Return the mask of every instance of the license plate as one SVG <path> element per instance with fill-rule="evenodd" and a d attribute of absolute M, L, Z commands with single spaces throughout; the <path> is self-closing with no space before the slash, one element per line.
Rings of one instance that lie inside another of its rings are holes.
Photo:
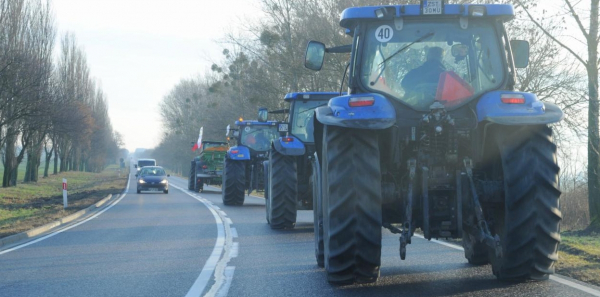
<path fill-rule="evenodd" d="M 431 15 L 442 14 L 442 1 L 444 0 L 424 0 L 422 4 L 422 13 L 425 15 Z"/>
<path fill-rule="evenodd" d="M 149 188 L 148 190 L 153 192 L 157 192 L 161 190 L 157 188 Z"/>

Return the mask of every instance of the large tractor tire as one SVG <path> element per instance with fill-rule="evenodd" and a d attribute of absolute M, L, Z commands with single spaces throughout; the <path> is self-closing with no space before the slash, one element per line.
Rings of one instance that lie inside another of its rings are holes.
<path fill-rule="evenodd" d="M 322 186 L 324 257 L 327 278 L 330 283 L 343 284 L 356 282 L 360 283 L 375 282 L 379 276 L 381 259 L 382 225 L 382 201 L 380 159 L 377 131 L 341 128 L 333 126 L 325 126 L 323 135 Z"/>
<path fill-rule="evenodd" d="M 323 229 L 323 218 L 322 195 L 320 165 L 317 154 L 315 152 L 314 156 L 315 160 L 313 162 L 313 173 L 311 177 L 312 181 L 313 205 L 314 225 L 315 247 L 315 256 L 319 267 L 324 267 L 324 252 Z"/>
<path fill-rule="evenodd" d="M 265 205 L 266 219 L 268 224 L 270 224 L 269 211 L 269 165 L 269 161 L 264 161 L 263 164 L 264 181 L 265 185 L 264 192 L 265 201 Z"/>
<path fill-rule="evenodd" d="M 519 128 L 506 133 L 497 133 L 497 141 L 500 158 L 501 170 L 504 179 L 505 201 L 505 206 L 494 211 L 493 220 L 493 232 L 500 236 L 502 248 L 502 257 L 496 257 L 494 253 L 489 253 L 493 271 L 497 278 L 504 280 L 544 280 L 554 273 L 554 265 L 558 258 L 557 250 L 560 240 L 559 227 L 561 219 L 561 213 L 559 209 L 559 197 L 561 193 L 558 187 L 558 177 L 559 169 L 556 158 L 556 146 L 552 140 L 552 130 L 545 126 L 528 126 Z"/>
<path fill-rule="evenodd" d="M 190 170 L 188 181 L 188 190 L 194 190 L 195 173 L 195 169 L 194 171 L 192 167 Z"/>
<path fill-rule="evenodd" d="M 269 195 L 268 220 L 272 229 L 281 229 L 292 228 L 295 226 L 297 214 L 296 204 L 297 196 L 297 171 L 295 157 L 283 155 L 272 148 L 269 155 Z"/>
<path fill-rule="evenodd" d="M 245 189 L 245 176 L 246 168 L 244 161 L 239 161 L 228 159 L 226 159 L 224 168 L 222 190 L 222 199 L 224 205 L 243 205 L 245 197 L 244 191 Z"/>

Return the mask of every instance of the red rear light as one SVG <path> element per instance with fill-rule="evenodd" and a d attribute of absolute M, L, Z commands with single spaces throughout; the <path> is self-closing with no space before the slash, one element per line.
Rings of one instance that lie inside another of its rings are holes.
<path fill-rule="evenodd" d="M 231 153 L 234 154 L 238 154 L 239 152 L 239 150 L 231 150 Z"/>
<path fill-rule="evenodd" d="M 209 167 L 207 165 L 203 165 L 202 167 L 203 169 L 207 169 Z"/>
<path fill-rule="evenodd" d="M 503 94 L 502 93 L 501 98 L 502 103 L 507 104 L 525 104 L 526 101 L 523 95 L 519 94 Z"/>
<path fill-rule="evenodd" d="M 293 142 L 294 140 L 294 138 L 290 137 L 284 137 L 282 140 L 285 142 Z"/>
<path fill-rule="evenodd" d="M 374 106 L 374 102 L 375 101 L 373 97 L 354 97 L 349 99 L 349 106 L 352 107 Z"/>

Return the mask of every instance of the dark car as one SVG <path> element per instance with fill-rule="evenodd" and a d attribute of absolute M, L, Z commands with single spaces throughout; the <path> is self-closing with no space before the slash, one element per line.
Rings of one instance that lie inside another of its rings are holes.
<path fill-rule="evenodd" d="M 167 177 L 170 177 L 161 166 L 145 166 L 136 174 L 137 180 L 137 191 L 138 195 L 142 191 L 159 192 L 161 191 L 167 194 L 169 185 Z"/>

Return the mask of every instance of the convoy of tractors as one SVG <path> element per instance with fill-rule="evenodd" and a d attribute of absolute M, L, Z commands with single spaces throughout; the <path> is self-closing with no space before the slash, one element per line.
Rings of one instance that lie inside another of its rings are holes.
<path fill-rule="evenodd" d="M 383 227 L 399 236 L 399 256 L 404 261 L 414 233 L 420 233 L 425 239 L 450 238 L 461 239 L 467 261 L 474 265 L 491 264 L 493 274 L 500 280 L 543 280 L 553 273 L 557 255 L 561 214 L 559 210 L 558 168 L 550 124 L 562 121 L 563 113 L 556 105 L 540 101 L 535 94 L 516 91 L 516 69 L 528 67 L 529 43 L 510 39 L 504 25 L 514 18 L 513 6 L 504 4 L 446 4 L 441 0 L 429 0 L 417 5 L 398 5 L 348 8 L 341 15 L 340 25 L 352 39 L 352 44 L 329 47 L 317 41 L 308 42 L 304 66 L 315 71 L 322 69 L 327 54 L 346 54 L 349 58 L 347 72 L 340 74 L 341 92 L 296 92 L 285 95 L 281 110 L 259 109 L 257 120 L 238 120 L 233 128 L 227 127 L 227 139 L 235 144 L 231 146 L 226 142 L 205 142 L 199 156 L 191 162 L 189 190 L 202 191 L 205 184 L 221 184 L 223 205 L 243 205 L 245 197 L 255 191 L 264 193 L 267 222 L 272 229 L 295 228 L 297 210 L 312 210 L 314 214 L 315 256 L 330 283 L 374 282 L 379 278 Z M 285 121 L 269 121 L 268 113 L 285 114 Z"/>

